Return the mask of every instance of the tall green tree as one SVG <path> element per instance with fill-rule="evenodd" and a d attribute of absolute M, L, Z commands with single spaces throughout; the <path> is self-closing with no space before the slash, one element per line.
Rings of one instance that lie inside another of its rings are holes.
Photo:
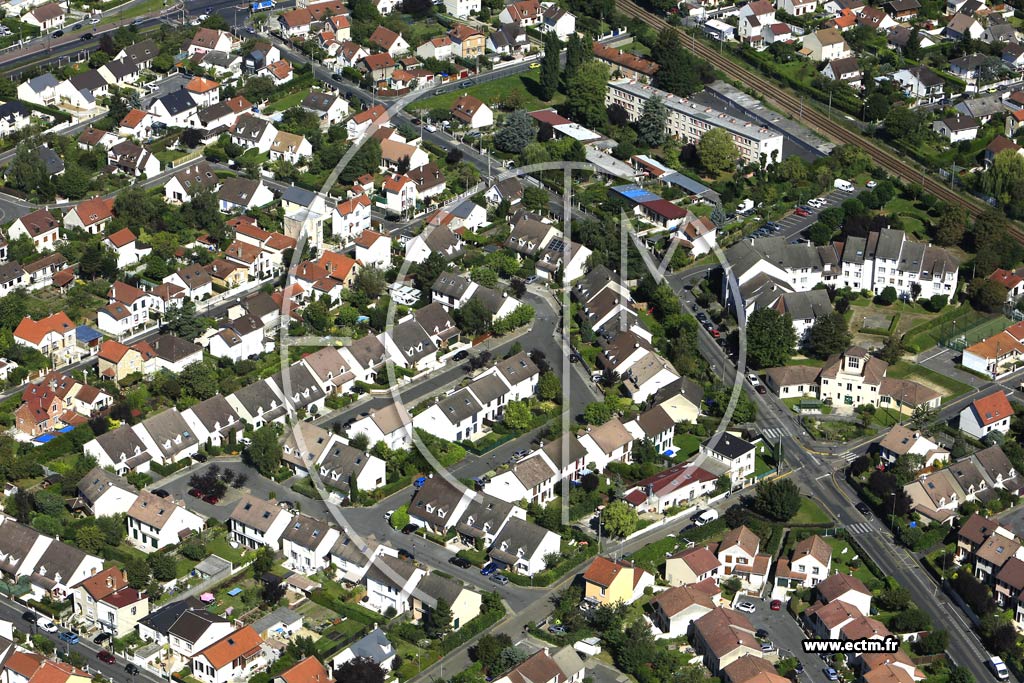
<path fill-rule="evenodd" d="M 772 520 L 782 522 L 789 521 L 798 511 L 801 503 L 799 489 L 791 479 L 781 479 L 781 480 L 758 483 L 752 506 L 755 512 Z"/>
<path fill-rule="evenodd" d="M 726 130 L 719 128 L 713 128 L 702 135 L 697 145 L 698 155 L 703 166 L 708 173 L 715 176 L 734 167 L 739 157 L 739 152 L 731 136 Z"/>
<path fill-rule="evenodd" d="M 651 59 L 660 66 L 654 76 L 653 84 L 657 87 L 679 96 L 686 97 L 702 89 L 705 82 L 710 82 L 714 77 L 713 71 L 709 64 L 684 49 L 674 28 L 667 28 L 659 34 L 658 39 L 651 52 Z"/>
<path fill-rule="evenodd" d="M 581 65 L 576 73 L 567 82 L 566 92 L 568 97 L 567 107 L 571 118 L 579 124 L 592 128 L 599 128 L 607 123 L 607 108 L 605 104 L 605 96 L 609 74 L 608 66 L 595 61 L 589 61 Z"/>
<path fill-rule="evenodd" d="M 565 68 L 563 75 L 566 83 L 576 75 L 583 64 L 593 59 L 593 53 L 591 47 L 582 39 L 578 33 L 574 33 L 569 36 L 566 52 Z"/>
<path fill-rule="evenodd" d="M 623 501 L 617 500 L 608 505 L 601 514 L 601 522 L 604 528 L 610 535 L 622 537 L 627 536 L 635 531 L 639 520 L 636 510 Z"/>
<path fill-rule="evenodd" d="M 535 140 L 537 131 L 534 119 L 525 110 L 516 110 L 507 115 L 494 136 L 494 144 L 499 150 L 515 154 L 519 154 L 529 143 Z"/>
<path fill-rule="evenodd" d="M 637 121 L 636 127 L 639 143 L 652 147 L 660 147 L 665 139 L 665 134 L 668 111 L 661 97 L 655 96 L 645 101 L 640 117 Z"/>
<path fill-rule="evenodd" d="M 781 314 L 772 308 L 763 308 L 757 310 L 749 316 L 746 327 L 747 339 L 747 355 L 753 367 L 764 368 L 784 365 L 792 355 L 796 344 L 796 337 L 790 314 Z"/>
<path fill-rule="evenodd" d="M 274 474 L 280 469 L 282 460 L 282 449 L 276 430 L 271 424 L 267 424 L 254 432 L 247 451 L 249 460 L 258 471 L 265 476 L 270 476 Z"/>
<path fill-rule="evenodd" d="M 849 347 L 852 337 L 848 329 L 846 317 L 834 311 L 816 319 L 808 333 L 806 345 L 808 351 L 813 357 L 824 359 Z"/>
<path fill-rule="evenodd" d="M 542 58 L 539 79 L 540 98 L 546 101 L 550 101 L 556 93 L 559 85 L 561 68 L 560 61 L 561 42 L 558 37 L 552 30 L 544 34 L 544 54 Z"/>
<path fill-rule="evenodd" d="M 427 612 L 425 622 L 425 629 L 428 635 L 433 638 L 438 639 L 442 638 L 448 634 L 451 630 L 453 616 L 450 604 L 442 598 L 437 598 L 434 606 Z"/>

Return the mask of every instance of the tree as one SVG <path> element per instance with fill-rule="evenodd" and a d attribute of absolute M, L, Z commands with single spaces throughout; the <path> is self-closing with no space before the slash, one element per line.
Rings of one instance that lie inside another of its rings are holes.
<path fill-rule="evenodd" d="M 949 635 L 947 631 L 943 629 L 935 629 L 930 631 L 925 635 L 921 637 L 913 644 L 913 648 L 917 654 L 926 656 L 943 653 L 947 650 L 949 642 Z"/>
<path fill-rule="evenodd" d="M 806 344 L 808 351 L 816 358 L 824 359 L 849 347 L 852 337 L 848 329 L 847 322 L 844 316 L 835 311 L 817 318 L 809 331 Z"/>
<path fill-rule="evenodd" d="M 919 142 L 925 130 L 925 121 L 923 115 L 918 111 L 901 106 L 891 108 L 885 118 L 885 128 L 890 138 L 904 141 L 911 144 Z"/>
<path fill-rule="evenodd" d="M 179 385 L 191 396 L 200 400 L 206 400 L 219 392 L 219 376 L 215 364 L 209 359 L 186 366 L 178 376 Z"/>
<path fill-rule="evenodd" d="M 659 459 L 659 452 L 653 442 L 648 438 L 644 438 L 634 442 L 632 454 L 633 461 L 640 464 L 651 463 L 657 463 Z"/>
<path fill-rule="evenodd" d="M 644 102 L 640 118 L 637 120 L 636 127 L 639 143 L 652 147 L 660 147 L 664 141 L 668 113 L 667 109 L 662 98 L 658 96 L 654 96 Z"/>
<path fill-rule="evenodd" d="M 984 312 L 994 312 L 1000 310 L 1006 299 L 1007 289 L 997 281 L 979 277 L 972 280 L 968 286 L 967 292 L 972 306 L 977 309 Z"/>
<path fill-rule="evenodd" d="M 725 171 L 735 167 L 739 154 L 735 144 L 730 135 L 724 128 L 713 128 L 702 135 L 697 146 L 698 156 L 705 170 L 711 175 L 716 176 Z"/>
<path fill-rule="evenodd" d="M 601 522 L 606 532 L 612 536 L 626 537 L 636 530 L 639 519 L 636 510 L 623 501 L 618 500 L 609 504 L 601 514 Z"/>
<path fill-rule="evenodd" d="M 472 658 L 481 664 L 485 672 L 493 676 L 502 673 L 497 667 L 502 652 L 513 645 L 509 634 L 499 633 L 495 635 L 485 634 L 480 637 L 471 651 Z"/>
<path fill-rule="evenodd" d="M 14 156 L 8 165 L 6 172 L 7 183 L 10 187 L 25 193 L 35 192 L 47 179 L 45 168 L 40 162 L 38 151 L 39 144 L 38 140 L 24 140 L 17 145 Z"/>
<path fill-rule="evenodd" d="M 600 62 L 592 61 L 582 64 L 575 75 L 569 78 L 566 87 L 568 116 L 581 125 L 592 128 L 600 128 L 607 123 L 607 108 L 605 104 L 605 96 L 609 74 L 608 67 Z"/>
<path fill-rule="evenodd" d="M 975 676 L 966 668 L 955 664 L 950 670 L 949 675 L 947 679 L 947 683 L 975 683 Z"/>
<path fill-rule="evenodd" d="M 752 507 L 755 512 L 774 521 L 783 522 L 789 521 L 799 510 L 801 502 L 799 488 L 790 478 L 781 480 L 762 482 L 757 485 Z"/>
<path fill-rule="evenodd" d="M 332 322 L 328 305 L 321 300 L 314 300 L 307 304 L 302 313 L 303 319 L 315 332 L 322 333 L 326 333 L 330 328 Z"/>
<path fill-rule="evenodd" d="M 428 610 L 424 620 L 424 627 L 427 634 L 432 638 L 439 639 L 445 636 L 451 631 L 451 627 L 453 616 L 449 603 L 442 598 L 437 598 L 434 607 Z"/>
<path fill-rule="evenodd" d="M 578 33 L 574 32 L 569 36 L 566 51 L 566 56 L 563 76 L 567 82 L 577 74 L 582 65 L 592 60 L 593 54 L 589 42 L 584 42 Z"/>
<path fill-rule="evenodd" d="M 957 205 L 952 205 L 945 208 L 935 223 L 935 242 L 941 246 L 952 246 L 959 245 L 965 234 L 968 222 L 968 215 L 965 209 Z"/>
<path fill-rule="evenodd" d="M 583 422 L 590 425 L 601 425 L 611 419 L 613 412 L 608 403 L 604 402 L 594 402 L 587 405 L 583 412 Z"/>
<path fill-rule="evenodd" d="M 410 522 L 407 505 L 403 505 L 393 511 L 389 520 L 392 527 L 399 530 L 407 526 Z"/>
<path fill-rule="evenodd" d="M 256 550 L 251 564 L 253 577 L 261 581 L 263 575 L 272 569 L 275 561 L 275 553 L 270 547 L 264 546 Z"/>
<path fill-rule="evenodd" d="M 828 244 L 836 231 L 825 222 L 819 221 L 810 226 L 808 230 L 808 237 L 815 245 L 822 246 Z"/>
<path fill-rule="evenodd" d="M 843 208 L 834 206 L 827 208 L 819 213 L 817 222 L 823 224 L 833 231 L 841 227 L 847 214 Z"/>
<path fill-rule="evenodd" d="M 247 451 L 249 459 L 261 474 L 268 477 L 276 473 L 281 468 L 282 450 L 275 428 L 270 424 L 266 424 L 255 431 Z"/>
<path fill-rule="evenodd" d="M 714 73 L 709 64 L 684 49 L 680 42 L 678 33 L 672 28 L 667 28 L 659 34 L 658 39 L 651 51 L 651 60 L 661 66 L 654 76 L 653 83 L 656 87 L 682 97 L 686 97 L 702 89 L 705 82 L 710 82 L 714 77 Z"/>
<path fill-rule="evenodd" d="M 84 524 L 75 531 L 75 543 L 79 549 L 87 553 L 96 554 L 103 548 L 106 543 L 106 539 L 102 530 L 95 524 Z"/>
<path fill-rule="evenodd" d="M 286 652 L 296 660 L 301 660 L 308 657 L 314 657 L 318 654 L 314 639 L 309 636 L 297 636 L 288 642 L 286 648 Z"/>
<path fill-rule="evenodd" d="M 928 615 L 916 607 L 905 609 L 894 615 L 890 623 L 890 627 L 894 632 L 901 633 L 908 633 L 928 630 L 931 626 L 931 621 Z"/>
<path fill-rule="evenodd" d="M 541 374 L 538 380 L 537 392 L 540 399 L 549 401 L 553 400 L 557 402 L 560 398 L 562 389 L 560 380 L 554 372 L 548 371 Z"/>
<path fill-rule="evenodd" d="M 240 92 L 251 102 L 257 104 L 261 103 L 268 99 L 274 94 L 275 86 L 273 82 L 269 77 L 263 76 L 248 78 Z"/>
<path fill-rule="evenodd" d="M 263 581 L 261 591 L 261 600 L 264 605 L 271 608 L 275 607 L 283 598 L 286 590 L 284 584 L 280 581 Z"/>
<path fill-rule="evenodd" d="M 175 579 L 177 574 L 175 561 L 173 557 L 165 553 L 153 553 L 146 557 L 147 563 L 154 579 L 161 581 L 169 581 Z"/>
<path fill-rule="evenodd" d="M 131 556 L 125 563 L 125 568 L 129 585 L 138 590 L 144 589 L 149 583 L 151 575 L 147 562 L 144 558 L 136 556 Z"/>
<path fill-rule="evenodd" d="M 891 286 L 888 286 L 883 289 L 881 293 L 876 296 L 875 300 L 878 304 L 886 306 L 892 305 L 898 299 L 898 294 L 895 288 Z"/>
<path fill-rule="evenodd" d="M 522 401 L 511 401 L 506 405 L 503 422 L 507 428 L 516 431 L 524 431 L 530 428 L 532 420 L 532 414 L 526 402 Z"/>
<path fill-rule="evenodd" d="M 455 311 L 455 320 L 460 329 L 475 336 L 486 333 L 490 328 L 492 320 L 492 315 L 477 298 L 473 298 L 467 303 Z"/>
<path fill-rule="evenodd" d="M 878 356 L 887 363 L 891 365 L 895 364 L 901 359 L 905 350 L 901 336 L 896 335 L 892 335 L 886 339 L 882 348 L 878 352 Z"/>
<path fill-rule="evenodd" d="M 547 32 L 544 36 L 544 54 L 542 59 L 539 78 L 540 90 L 540 98 L 546 101 L 550 101 L 558 90 L 561 68 L 560 60 L 561 42 L 557 35 L 553 32 Z"/>
<path fill-rule="evenodd" d="M 362 294 L 371 300 L 377 299 L 384 291 L 387 285 L 385 276 L 382 270 L 375 266 L 367 266 L 358 271 L 354 279 L 353 284 L 354 289 Z"/>
<path fill-rule="evenodd" d="M 534 119 L 525 110 L 516 110 L 506 116 L 501 126 L 495 134 L 493 140 L 496 147 L 502 151 L 515 154 L 522 152 L 526 145 L 535 140 L 536 136 L 536 127 Z"/>
<path fill-rule="evenodd" d="M 196 304 L 192 299 L 186 299 L 181 305 L 169 307 L 164 320 L 164 325 L 167 330 L 176 336 L 191 341 L 202 335 L 205 330 L 213 326 L 215 321 L 211 318 L 197 315 Z"/>
<path fill-rule="evenodd" d="M 770 308 L 757 309 L 747 320 L 747 354 L 752 364 L 758 368 L 781 366 L 792 356 L 796 343 L 796 335 L 789 314 L 781 314 Z"/>
<path fill-rule="evenodd" d="M 379 141 L 374 138 L 368 138 L 360 146 L 340 174 L 339 179 L 342 183 L 351 184 L 358 177 L 368 173 L 373 174 L 377 173 L 381 164 L 382 154 Z"/>
<path fill-rule="evenodd" d="M 356 657 L 344 663 L 334 671 L 334 681 L 360 681 L 360 683 L 385 683 L 386 672 L 370 657 Z"/>
<path fill-rule="evenodd" d="M 935 420 L 937 414 L 935 409 L 925 404 L 922 404 L 915 407 L 909 421 L 914 428 L 920 430 Z"/>

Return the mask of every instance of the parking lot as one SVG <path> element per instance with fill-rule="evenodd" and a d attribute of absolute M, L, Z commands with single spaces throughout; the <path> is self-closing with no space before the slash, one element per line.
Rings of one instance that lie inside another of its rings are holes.
<path fill-rule="evenodd" d="M 755 612 L 746 615 L 757 629 L 765 629 L 769 634 L 765 640 L 773 643 L 780 658 L 795 657 L 804 665 L 804 673 L 800 675 L 799 680 L 825 683 L 823 669 L 825 665 L 819 656 L 805 653 L 802 646 L 804 635 L 798 624 L 785 608 L 785 602 L 781 611 L 771 611 L 767 600 L 752 599 L 756 606 Z"/>
<path fill-rule="evenodd" d="M 853 192 L 844 192 L 840 190 L 834 190 L 817 198 L 823 202 L 819 208 L 810 207 L 812 210 L 809 216 L 799 216 L 794 213 L 790 213 L 784 217 L 774 222 L 780 227 L 774 232 L 768 234 L 772 237 L 780 237 L 791 240 L 799 237 L 802 232 L 813 225 L 818 218 L 818 214 L 831 207 L 840 205 L 848 199 L 852 199 L 864 191 L 864 187 L 856 187 Z"/>

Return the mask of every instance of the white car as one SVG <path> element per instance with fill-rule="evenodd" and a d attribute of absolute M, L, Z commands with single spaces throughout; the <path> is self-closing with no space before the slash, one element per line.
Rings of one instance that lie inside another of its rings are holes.
<path fill-rule="evenodd" d="M 101 19 L 99 17 L 95 17 L 91 19 L 87 22 L 91 25 L 96 25 L 100 23 Z"/>
<path fill-rule="evenodd" d="M 761 383 L 757 375 L 753 373 L 749 373 L 746 377 L 752 387 L 757 388 Z"/>
<path fill-rule="evenodd" d="M 756 607 L 753 602 L 744 601 L 736 604 L 736 609 L 739 611 L 749 613 L 753 613 L 756 611 Z"/>
<path fill-rule="evenodd" d="M 391 518 L 394 512 L 394 510 L 389 510 L 385 512 L 384 517 L 385 521 L 390 521 Z"/>
<path fill-rule="evenodd" d="M 36 625 L 42 630 L 49 633 L 56 633 L 59 629 L 57 625 L 50 619 L 47 617 L 41 616 L 36 620 Z"/>
<path fill-rule="evenodd" d="M 808 205 L 815 208 L 820 208 L 826 205 L 826 201 L 820 198 L 813 198 L 807 202 Z"/>
<path fill-rule="evenodd" d="M 866 187 L 869 189 L 873 189 L 877 186 L 877 182 L 873 180 L 871 180 L 866 183 Z"/>

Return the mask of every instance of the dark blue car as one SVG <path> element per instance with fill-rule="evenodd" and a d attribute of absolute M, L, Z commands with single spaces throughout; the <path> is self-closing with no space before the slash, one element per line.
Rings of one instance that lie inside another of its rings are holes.
<path fill-rule="evenodd" d="M 480 573 L 485 576 L 489 576 L 493 574 L 499 570 L 499 567 L 494 563 L 489 563 L 483 567 Z"/>

